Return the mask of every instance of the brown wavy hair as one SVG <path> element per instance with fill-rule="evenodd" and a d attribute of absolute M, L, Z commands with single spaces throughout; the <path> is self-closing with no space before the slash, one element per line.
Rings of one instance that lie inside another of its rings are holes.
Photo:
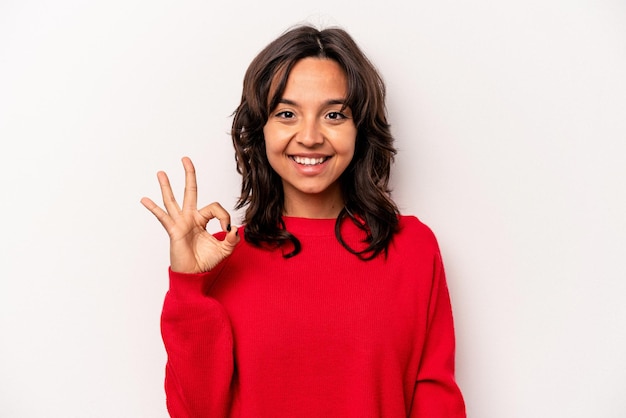
<path fill-rule="evenodd" d="M 254 245 L 286 246 L 291 249 L 284 253 L 285 257 L 295 256 L 300 250 L 300 241 L 286 229 L 282 217 L 284 210 L 284 194 L 281 179 L 270 165 L 266 155 L 263 130 L 271 112 L 277 105 L 284 91 L 290 71 L 300 59 L 311 57 L 335 60 L 346 72 L 348 88 L 346 103 L 352 111 L 357 131 L 354 158 L 339 179 L 345 205 L 336 219 L 335 234 L 340 243 L 350 252 L 365 260 L 374 258 L 382 251 L 386 252 L 393 235 L 398 229 L 399 210 L 390 196 L 389 183 L 391 165 L 396 152 L 386 115 L 385 97 L 386 89 L 380 74 L 346 31 L 340 28 L 328 28 L 321 30 L 309 25 L 300 25 L 290 29 L 266 46 L 252 61 L 245 74 L 241 101 L 234 113 L 231 134 L 236 154 L 237 170 L 242 176 L 241 193 L 235 209 L 246 208 L 244 219 L 246 240 Z M 348 245 L 341 235 L 341 225 L 348 219 L 365 232 L 365 239 L 358 249 Z"/>

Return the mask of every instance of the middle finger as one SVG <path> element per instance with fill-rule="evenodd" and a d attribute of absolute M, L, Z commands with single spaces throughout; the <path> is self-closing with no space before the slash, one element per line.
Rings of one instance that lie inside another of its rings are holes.
<path fill-rule="evenodd" d="M 185 185 L 183 201 L 183 210 L 196 210 L 197 206 L 197 182 L 196 177 L 195 168 L 190 158 L 186 157 L 183 157 L 182 161 L 185 171 Z"/>

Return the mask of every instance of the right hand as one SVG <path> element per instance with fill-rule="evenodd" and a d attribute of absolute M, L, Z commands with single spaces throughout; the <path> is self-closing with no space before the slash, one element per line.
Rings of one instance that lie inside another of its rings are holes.
<path fill-rule="evenodd" d="M 170 238 L 170 257 L 171 269 L 176 272 L 193 274 L 209 271 L 231 254 L 240 239 L 236 227 L 231 227 L 229 213 L 218 203 L 214 203 L 197 210 L 197 187 L 195 169 L 192 162 L 188 157 L 184 157 L 182 161 L 185 172 L 185 185 L 182 210 L 177 203 L 172 191 L 169 180 L 165 172 L 159 171 L 157 175 L 161 190 L 165 211 L 147 197 L 142 198 L 141 202 L 149 211 L 153 213 L 166 230 Z M 227 232 L 225 238 L 220 241 L 206 230 L 207 222 L 216 217 L 220 223 L 222 230 Z"/>

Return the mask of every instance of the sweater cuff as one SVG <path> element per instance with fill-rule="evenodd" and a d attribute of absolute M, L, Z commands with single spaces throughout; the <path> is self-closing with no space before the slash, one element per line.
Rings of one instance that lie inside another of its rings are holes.
<path fill-rule="evenodd" d="M 179 297 L 188 297 L 191 295 L 203 296 L 203 286 L 211 272 L 199 273 L 182 273 L 173 271 L 170 266 L 168 269 L 169 277 L 169 293 L 174 296 Z"/>

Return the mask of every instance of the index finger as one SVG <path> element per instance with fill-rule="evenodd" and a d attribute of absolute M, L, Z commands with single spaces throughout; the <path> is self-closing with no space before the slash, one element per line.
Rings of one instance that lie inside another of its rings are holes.
<path fill-rule="evenodd" d="M 194 165 L 189 157 L 183 157 L 182 161 L 185 172 L 185 184 L 183 200 L 183 210 L 196 210 L 197 206 L 197 183 L 195 169 Z"/>
<path fill-rule="evenodd" d="M 217 202 L 214 202 L 198 210 L 199 214 L 206 219 L 207 223 L 214 218 L 219 220 L 222 230 L 229 232 L 231 231 L 231 218 L 229 213 L 225 210 L 221 204 Z"/>

